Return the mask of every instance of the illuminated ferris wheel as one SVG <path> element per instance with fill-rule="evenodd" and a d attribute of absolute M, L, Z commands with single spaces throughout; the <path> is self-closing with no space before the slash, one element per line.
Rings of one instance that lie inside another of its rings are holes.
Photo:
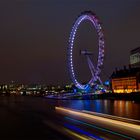
<path fill-rule="evenodd" d="M 72 28 L 72 30 L 70 34 L 68 49 L 68 68 L 70 76 L 70 77 L 72 81 L 78 89 L 85 90 L 85 91 L 92 85 L 98 81 L 101 83 L 102 83 L 101 78 L 100 80 L 101 66 L 103 65 L 104 55 L 104 47 L 105 49 L 104 42 L 104 36 L 102 30 L 102 26 L 101 28 L 100 22 L 96 15 L 93 12 L 89 11 L 85 11 L 87 12 L 83 12 L 77 19 Z M 91 78 L 88 83 L 84 85 L 78 82 L 75 75 L 73 61 L 73 52 L 74 42 L 77 30 L 80 24 L 85 21 L 86 20 L 87 20 L 91 22 L 93 27 L 95 28 L 97 33 L 98 39 L 98 48 L 99 46 L 98 52 L 99 50 L 97 64 L 95 67 L 91 60 L 89 56 L 91 53 L 87 51 L 81 51 L 81 55 L 82 54 L 86 55 L 89 68 L 91 72 L 92 77 Z"/>

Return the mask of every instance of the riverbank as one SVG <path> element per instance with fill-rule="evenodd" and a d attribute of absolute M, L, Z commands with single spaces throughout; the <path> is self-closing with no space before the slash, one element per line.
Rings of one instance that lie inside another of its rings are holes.
<path fill-rule="evenodd" d="M 138 93 L 111 93 L 95 94 L 91 93 L 85 94 L 75 93 L 77 94 L 69 94 L 61 95 L 57 96 L 59 95 L 54 96 L 54 95 L 49 96 L 39 95 L 19 95 L 1 94 L 1 96 L 20 96 L 35 97 L 44 97 L 48 99 L 63 100 L 95 100 L 99 99 L 104 100 L 104 99 L 111 100 L 128 100 L 133 101 L 140 102 L 140 92 L 136 92 Z"/>
<path fill-rule="evenodd" d="M 105 94 L 101 94 L 87 95 L 88 94 L 81 96 L 71 97 L 71 99 L 80 99 L 84 100 L 91 99 L 91 100 L 96 99 L 102 99 L 117 100 L 127 100 L 140 102 L 140 93 L 131 93 L 127 94 L 126 92 L 126 94 L 122 93 L 123 94 L 117 93 L 103 93 Z"/>

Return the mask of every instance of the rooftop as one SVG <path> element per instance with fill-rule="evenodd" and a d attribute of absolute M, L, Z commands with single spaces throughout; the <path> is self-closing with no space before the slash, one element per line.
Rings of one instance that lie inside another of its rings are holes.
<path fill-rule="evenodd" d="M 140 77 L 140 68 L 128 68 L 128 70 L 125 66 L 124 69 L 117 70 L 116 68 L 116 71 L 113 72 L 111 76 L 111 78 L 118 78 L 129 77 L 136 76 Z M 139 79 L 140 79 L 140 78 L 139 77 Z"/>
<path fill-rule="evenodd" d="M 139 52 L 140 54 L 140 47 L 138 47 L 130 51 L 130 54 L 134 54 Z"/>

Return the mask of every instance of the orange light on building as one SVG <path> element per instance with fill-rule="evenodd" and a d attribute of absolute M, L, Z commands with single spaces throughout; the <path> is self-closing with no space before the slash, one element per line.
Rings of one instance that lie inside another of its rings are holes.
<path fill-rule="evenodd" d="M 127 93 L 136 92 L 137 90 L 137 81 L 136 77 L 127 77 L 123 78 L 116 78 L 112 79 L 112 89 L 114 93 Z"/>

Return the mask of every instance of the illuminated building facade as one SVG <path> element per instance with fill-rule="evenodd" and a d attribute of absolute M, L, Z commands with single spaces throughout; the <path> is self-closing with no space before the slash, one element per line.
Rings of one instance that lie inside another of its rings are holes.
<path fill-rule="evenodd" d="M 133 68 L 129 67 L 129 69 L 126 69 L 126 66 L 125 68 L 121 70 L 117 70 L 114 72 L 113 73 L 111 77 L 112 91 L 115 93 L 127 93 L 136 92 L 140 92 L 140 68 Z"/>
<path fill-rule="evenodd" d="M 130 63 L 131 67 L 140 67 L 140 47 L 137 48 L 130 51 Z"/>

